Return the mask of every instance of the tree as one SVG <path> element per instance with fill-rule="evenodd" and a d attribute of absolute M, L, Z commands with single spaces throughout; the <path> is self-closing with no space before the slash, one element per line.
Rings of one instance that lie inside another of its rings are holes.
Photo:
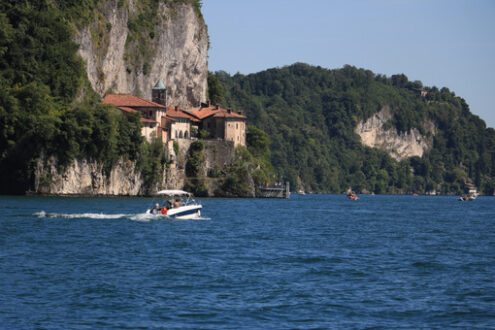
<path fill-rule="evenodd" d="M 252 125 L 248 125 L 246 135 L 246 140 L 249 152 L 255 157 L 259 157 L 268 158 L 270 155 L 270 139 L 268 135 L 262 130 Z"/>
<path fill-rule="evenodd" d="M 208 97 L 212 104 L 219 104 L 223 102 L 224 100 L 224 91 L 223 86 L 220 81 L 213 73 L 209 72 L 208 73 L 207 81 L 208 85 Z"/>

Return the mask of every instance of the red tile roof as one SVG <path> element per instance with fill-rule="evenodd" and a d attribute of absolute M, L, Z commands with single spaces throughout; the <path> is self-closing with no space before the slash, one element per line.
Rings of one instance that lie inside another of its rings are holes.
<path fill-rule="evenodd" d="M 167 119 L 165 120 L 176 121 L 175 119 L 167 115 L 168 116 L 162 116 L 161 119 L 165 119 L 163 118 Z"/>
<path fill-rule="evenodd" d="M 191 114 L 201 120 L 211 116 L 218 117 L 232 118 L 239 119 L 245 119 L 247 118 L 243 115 L 233 111 L 224 109 L 216 106 L 211 106 L 207 107 L 202 107 L 193 109 L 190 113 Z"/>
<path fill-rule="evenodd" d="M 112 104 L 118 107 L 150 107 L 165 108 L 165 106 L 159 104 L 133 95 L 123 94 L 108 94 L 103 98 L 102 103 L 107 104 Z"/>
<path fill-rule="evenodd" d="M 143 118 L 141 117 L 140 121 L 142 122 L 157 123 L 157 121 L 151 119 Z"/>
<path fill-rule="evenodd" d="M 200 121 L 194 116 L 189 113 L 178 108 L 167 107 L 166 112 L 167 116 L 174 118 L 185 118 L 191 120 L 189 121 L 198 122 Z"/>
<path fill-rule="evenodd" d="M 140 112 L 136 110 L 128 107 L 119 107 L 117 108 L 125 112 Z"/>

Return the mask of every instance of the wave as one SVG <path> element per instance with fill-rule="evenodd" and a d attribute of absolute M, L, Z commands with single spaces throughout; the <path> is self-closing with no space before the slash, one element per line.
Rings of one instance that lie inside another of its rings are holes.
<path fill-rule="evenodd" d="M 78 219 L 82 218 L 99 219 L 129 219 L 135 221 L 147 222 L 152 220 L 169 219 L 171 218 L 168 215 L 140 213 L 138 214 L 115 214 L 93 213 L 48 213 L 42 210 L 42 211 L 33 213 L 33 216 L 40 218 L 55 218 Z M 203 217 L 198 217 L 200 218 L 188 219 L 187 220 L 211 220 L 211 218 Z M 187 219 L 179 219 L 181 220 L 185 220 Z"/>
<path fill-rule="evenodd" d="M 33 214 L 35 216 L 42 218 L 64 218 L 75 219 L 80 218 L 103 219 L 115 219 L 126 218 L 132 216 L 128 214 L 115 214 L 93 213 L 48 213 L 44 211 L 40 211 Z"/>

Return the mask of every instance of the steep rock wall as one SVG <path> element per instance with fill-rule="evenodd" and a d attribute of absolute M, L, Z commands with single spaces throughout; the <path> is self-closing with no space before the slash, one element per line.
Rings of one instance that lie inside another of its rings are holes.
<path fill-rule="evenodd" d="M 389 155 L 399 161 L 411 157 L 416 156 L 420 157 L 427 151 L 431 149 L 432 145 L 432 138 L 424 136 L 416 129 L 412 129 L 408 132 L 398 134 L 394 128 L 386 130 L 383 128 L 384 124 L 392 118 L 392 115 L 389 107 L 385 107 L 380 111 L 367 120 L 358 124 L 355 131 L 361 138 L 362 143 L 367 146 L 381 149 L 389 153 Z M 435 130 L 433 123 L 429 122 L 424 124 L 426 131 L 434 136 Z"/>
<path fill-rule="evenodd" d="M 134 0 L 128 0 L 125 6 L 120 6 L 117 0 L 104 0 L 99 8 L 101 14 L 90 24 L 79 30 L 75 41 L 80 45 L 79 54 L 85 61 L 89 80 L 94 90 L 102 96 L 106 93 L 128 93 L 151 99 L 151 89 L 159 79 L 163 80 L 167 88 L 167 99 L 169 105 L 185 108 L 196 106 L 206 99 L 208 38 L 206 25 L 190 4 L 179 4 L 169 7 L 160 1 L 156 15 L 156 21 L 152 30 L 132 41 L 127 40 L 132 33 L 129 29 L 129 24 L 138 14 L 138 7 Z"/>
<path fill-rule="evenodd" d="M 64 171 L 60 171 L 57 161 L 53 156 L 45 161 L 43 158 L 38 160 L 35 172 L 34 192 L 41 194 L 70 195 L 127 195 L 134 196 L 143 194 L 143 181 L 140 173 L 135 171 L 135 164 L 129 161 L 120 160 L 114 167 L 107 178 L 102 164 L 85 160 L 76 160 Z"/>
<path fill-rule="evenodd" d="M 161 180 L 152 187 L 146 187 L 140 172 L 136 170 L 136 164 L 130 161 L 120 160 L 114 166 L 107 177 L 103 164 L 88 161 L 84 159 L 76 160 L 69 166 L 62 170 L 54 156 L 47 159 L 42 157 L 38 160 L 34 173 L 34 183 L 31 191 L 37 194 L 60 195 L 83 195 L 136 196 L 152 194 L 160 189 L 183 189 L 186 179 L 185 168 L 188 158 L 188 151 L 192 140 L 184 139 L 177 140 L 179 147 L 179 153 L 175 155 L 172 141 L 168 146 L 170 155 L 173 162 L 162 171 Z M 204 158 L 200 170 L 207 183 L 209 196 L 214 196 L 220 179 L 207 177 L 208 171 L 216 167 L 223 168 L 233 162 L 235 153 L 233 141 L 203 141 L 205 146 Z M 250 183 L 254 195 L 254 183 Z"/>

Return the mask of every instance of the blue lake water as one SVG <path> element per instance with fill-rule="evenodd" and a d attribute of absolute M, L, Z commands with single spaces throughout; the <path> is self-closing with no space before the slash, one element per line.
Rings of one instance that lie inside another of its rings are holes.
<path fill-rule="evenodd" d="M 344 195 L 293 195 L 290 200 L 258 199 L 201 199 L 204 217 L 200 220 L 151 219 L 141 213 L 152 204 L 148 198 L 84 198 L 0 197 L 0 328 L 245 328 L 440 327 L 472 327 L 486 328 L 495 326 L 495 197 L 479 197 L 475 202 L 458 202 L 455 197 L 364 196 L 358 201 L 348 201 Z"/>

